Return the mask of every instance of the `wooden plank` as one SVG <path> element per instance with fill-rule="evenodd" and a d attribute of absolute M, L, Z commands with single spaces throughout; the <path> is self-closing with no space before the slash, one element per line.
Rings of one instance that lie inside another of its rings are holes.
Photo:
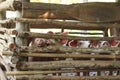
<path fill-rule="evenodd" d="M 112 22 L 119 21 L 120 19 L 120 17 L 119 4 L 115 3 L 106 3 L 98 2 L 95 2 L 91 3 L 82 3 L 76 4 L 66 5 L 58 4 L 42 3 L 23 3 L 23 17 L 36 18 L 43 18 L 60 19 L 66 19 L 77 20 L 85 22 Z M 31 12 L 35 12 L 34 14 Z"/>
<path fill-rule="evenodd" d="M 54 69 L 69 68 L 91 68 L 95 69 L 100 68 L 116 68 L 116 69 L 120 68 L 120 61 L 76 61 L 73 60 L 69 61 L 51 61 L 47 62 L 49 61 L 37 62 L 21 62 L 17 63 L 16 67 L 18 68 L 16 69 L 23 70 L 47 70 Z"/>
<path fill-rule="evenodd" d="M 65 8 L 69 8 L 69 6 L 61 4 L 62 5 L 56 4 L 42 3 L 25 3 L 21 4 L 23 5 L 22 9 L 23 7 L 22 11 L 23 9 L 23 17 L 29 18 L 28 17 L 32 18 L 35 17 L 33 18 L 40 17 L 38 18 L 45 17 L 49 17 L 55 19 L 58 17 L 62 19 L 69 18 L 66 13 L 62 12 L 63 11 L 65 11 L 67 9 L 64 10 L 64 6 Z M 35 15 L 32 15 L 31 12 L 35 12 Z"/>

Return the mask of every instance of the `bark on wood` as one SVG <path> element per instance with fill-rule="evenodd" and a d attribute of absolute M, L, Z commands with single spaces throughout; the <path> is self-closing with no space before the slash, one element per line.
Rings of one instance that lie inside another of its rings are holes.
<path fill-rule="evenodd" d="M 120 15 L 119 17 L 120 12 L 119 9 L 119 5 L 116 3 L 104 3 L 100 2 L 102 3 L 84 3 L 67 5 L 57 4 L 41 3 L 23 3 L 23 17 L 36 18 L 44 18 L 61 19 L 74 19 L 86 22 L 112 22 L 119 21 L 120 19 Z M 35 12 L 34 14 L 31 12 Z"/>
<path fill-rule="evenodd" d="M 30 75 L 25 75 L 23 76 L 16 76 L 17 80 L 30 80 L 28 79 L 33 80 L 119 80 L 120 78 L 119 74 L 118 76 L 84 76 L 86 77 L 82 76 L 84 77 L 76 76 L 52 76 L 38 75 L 34 75 L 28 76 Z"/>
<path fill-rule="evenodd" d="M 80 72 L 91 72 L 94 71 L 94 72 L 98 71 L 96 72 L 101 71 L 112 71 L 110 72 L 115 71 L 117 71 L 115 70 L 119 71 L 119 69 L 107 69 L 109 68 L 105 69 L 84 69 L 86 68 L 82 69 L 78 69 L 72 68 L 74 69 L 70 69 L 56 70 L 42 71 L 8 71 L 5 73 L 9 76 L 12 75 L 10 76 L 14 75 L 18 76 L 16 75 L 31 75 L 35 74 L 33 75 L 42 74 L 48 74 L 61 73 L 67 73 Z"/>
<path fill-rule="evenodd" d="M 12 50 L 16 49 L 16 46 L 13 38 L 11 37 L 9 37 L 7 41 L 8 43 L 8 48 Z"/>
<path fill-rule="evenodd" d="M 120 59 L 120 56 L 118 55 L 100 55 L 96 54 L 98 55 L 94 54 L 96 55 L 85 54 L 77 53 L 77 54 L 73 52 L 72 54 L 58 53 L 28 53 L 22 52 L 18 54 L 14 54 L 14 56 L 18 56 L 31 57 L 44 57 L 57 58 L 80 58 L 81 59 L 86 58 L 90 58 L 103 59 Z M 3 51 L 2 54 L 8 56 L 13 56 L 13 54 L 14 53 L 10 52 Z"/>
<path fill-rule="evenodd" d="M 0 11 L 11 10 L 16 10 L 21 9 L 22 5 L 20 2 L 12 0 L 7 0 L 1 3 L 0 4 Z"/>
<path fill-rule="evenodd" d="M 119 28 L 120 24 L 118 23 L 92 23 L 80 22 L 76 21 L 78 22 L 74 21 L 62 21 L 49 19 L 45 20 L 47 19 L 34 19 L 20 18 L 17 18 L 13 19 L 9 19 L 0 21 L 1 24 L 8 24 L 9 26 L 9 23 L 16 22 L 23 22 L 30 23 L 30 27 L 33 28 L 44 28 L 42 29 L 47 28 L 56 28 L 71 29 L 76 29 L 91 30 L 103 30 L 109 28 L 114 28 L 112 27 L 117 28 Z M 11 26 L 14 26 L 12 23 Z"/>
<path fill-rule="evenodd" d="M 39 75 L 35 75 L 27 76 L 29 75 L 25 75 L 23 76 L 16 76 L 17 80 L 30 80 L 28 79 L 33 80 L 119 80 L 120 78 L 119 74 L 118 76 L 84 76 L 86 77 L 82 76 L 84 77 L 76 76 L 51 76 Z"/>
<path fill-rule="evenodd" d="M 17 63 L 17 69 L 22 70 L 47 70 L 54 69 L 69 68 L 95 68 L 93 69 L 102 68 L 116 68 L 116 69 L 120 68 L 120 61 L 74 61 L 70 60 L 72 61 L 52 61 L 46 62 L 48 61 L 44 62 L 21 62 Z"/>
<path fill-rule="evenodd" d="M 24 32 L 26 31 L 22 32 L 21 32 L 17 34 L 17 37 L 30 38 L 31 37 L 35 38 L 36 37 L 49 38 L 57 39 L 61 39 L 74 40 L 80 40 L 87 41 L 94 40 L 103 41 L 116 40 L 120 40 L 120 37 L 83 37 L 73 36 L 59 35 L 55 34 L 53 35 L 41 33 L 29 32 Z"/>
<path fill-rule="evenodd" d="M 15 19 L 7 19 L 5 20 L 0 20 L 0 24 L 4 24 L 13 23 L 13 20 Z"/>
<path fill-rule="evenodd" d="M 119 52 L 120 48 L 119 47 L 113 48 L 108 47 L 110 48 L 82 48 L 70 47 L 56 46 L 49 46 L 40 48 L 38 47 L 33 47 L 21 46 L 22 47 L 18 48 L 19 51 L 23 51 L 27 52 L 25 51 L 30 52 L 62 52 L 66 53 L 64 52 L 73 53 L 71 52 L 75 53 L 73 52 L 87 53 L 115 53 L 113 52 L 118 51 Z M 118 54 L 119 54 L 120 53 L 118 53 Z"/>
<path fill-rule="evenodd" d="M 16 28 L 17 32 L 29 31 L 29 29 L 30 29 L 28 24 L 27 23 L 17 22 L 16 23 Z M 26 47 L 27 43 L 27 39 L 26 38 L 22 38 L 18 37 L 15 39 L 16 41 L 17 46 L 21 46 L 25 45 Z M 22 12 L 20 11 L 15 12 L 17 13 L 17 17 L 19 18 L 23 17 L 21 16 L 22 14 Z"/>
<path fill-rule="evenodd" d="M 0 33 L 4 34 L 5 33 L 9 35 L 16 35 L 17 33 L 17 31 L 15 30 L 13 30 L 5 28 L 0 28 Z"/>
<path fill-rule="evenodd" d="M 119 28 L 119 23 L 94 23 L 96 22 L 92 23 L 86 22 L 72 21 L 62 21 L 49 19 L 45 20 L 47 19 L 34 19 L 20 18 L 16 18 L 15 21 L 24 22 L 28 22 L 32 24 L 49 24 L 50 25 L 51 24 L 60 26 L 64 28 L 64 26 L 69 27 L 70 26 L 75 27 L 75 26 L 79 28 L 80 27 L 88 27 L 88 26 L 92 28 L 97 28 L 95 27 L 99 28 L 97 27 L 102 28 L 106 28 L 115 27 Z"/>
<path fill-rule="evenodd" d="M 49 71 L 9 71 L 5 73 L 9 76 L 12 75 L 17 75 L 15 76 L 20 75 L 32 75 L 35 74 L 33 75 L 42 74 L 48 74 L 61 73 L 68 73 L 72 72 L 70 73 L 75 72 L 84 72 L 88 70 L 80 70 L 70 69 L 72 70 L 68 69 L 70 70 L 61 70 L 57 71 L 59 70 Z M 94 70 L 93 69 L 93 71 L 94 71 Z"/>
<path fill-rule="evenodd" d="M 30 28 L 29 27 L 27 23 L 17 22 L 16 23 L 16 28 L 17 32 L 29 31 Z M 15 42 L 18 47 L 20 46 L 24 46 L 22 45 L 27 46 L 28 42 L 26 38 L 22 38 L 17 36 L 15 39 Z M 18 18 L 22 18 L 22 11 L 21 10 L 17 10 L 16 13 L 16 17 Z M 18 57 L 20 61 L 21 60 L 26 61 L 26 58 Z M 20 1 L 22 0 L 17 0 Z"/>

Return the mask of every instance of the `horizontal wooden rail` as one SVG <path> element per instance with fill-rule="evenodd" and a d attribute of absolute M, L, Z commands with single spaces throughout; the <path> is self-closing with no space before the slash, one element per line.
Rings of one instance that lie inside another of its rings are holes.
<path fill-rule="evenodd" d="M 31 75 L 36 74 L 34 75 L 39 74 L 48 74 L 61 73 L 68 73 L 72 72 L 70 73 L 75 72 L 84 72 L 88 71 L 88 70 L 83 70 L 81 69 L 82 70 L 69 69 L 67 70 L 61 70 L 47 71 L 9 71 L 5 73 L 9 76 L 10 75 Z M 90 70 L 89 71 L 95 71 L 97 70 Z"/>
<path fill-rule="evenodd" d="M 28 32 L 27 32 L 23 31 L 25 32 L 21 32 L 17 34 L 15 34 L 19 37 L 24 37 L 28 38 L 31 37 L 35 38 L 36 37 L 49 38 L 58 39 L 62 39 L 75 40 L 89 41 L 94 40 L 103 41 L 116 40 L 120 40 L 120 37 L 84 37 L 72 36 L 60 35 L 54 34 L 54 35 L 42 33 Z"/>
<path fill-rule="evenodd" d="M 13 75 L 17 75 L 15 76 L 20 75 L 31 75 L 35 74 L 33 75 L 42 74 L 48 74 L 61 73 L 71 73 L 84 72 L 92 72 L 105 71 L 119 71 L 120 69 L 107 69 L 109 68 L 103 69 L 89 69 L 83 68 L 84 69 L 71 68 L 72 69 L 67 68 L 69 69 L 65 68 L 67 69 L 55 70 L 41 71 L 7 71 L 6 73 L 8 76 Z"/>
<path fill-rule="evenodd" d="M 77 20 L 85 22 L 112 22 L 119 21 L 120 19 L 120 15 L 119 17 L 120 12 L 119 9 L 119 5 L 116 4 L 118 3 L 103 3 L 105 2 L 98 3 L 92 2 L 94 3 L 86 3 L 72 4 L 68 5 L 58 4 L 42 3 L 23 3 L 22 6 L 23 10 L 22 8 L 23 12 L 22 10 L 23 14 L 23 17 L 30 18 L 42 18 L 59 19 L 66 19 Z M 35 12 L 34 14 L 31 12 Z"/>
<path fill-rule="evenodd" d="M 21 51 L 35 52 L 64 52 L 73 53 L 71 52 L 75 53 L 73 52 L 86 53 L 113 53 L 117 51 L 118 52 L 119 52 L 120 48 L 119 47 L 115 47 L 101 48 L 81 48 L 77 47 L 79 48 L 73 47 L 68 47 L 60 46 L 54 45 L 56 46 L 48 46 L 40 48 L 41 47 L 32 47 L 22 46 L 19 48 L 17 49 Z M 118 54 L 120 53 L 116 53 Z"/>
<path fill-rule="evenodd" d="M 32 26 L 36 24 L 43 25 L 48 25 L 48 28 L 52 28 L 51 26 L 49 27 L 49 25 L 52 25 L 54 29 L 55 28 L 63 28 L 67 29 L 65 28 L 69 29 L 67 28 L 74 29 L 76 28 L 77 29 L 86 29 L 84 28 L 88 29 L 92 28 L 93 29 L 102 29 L 103 30 L 105 28 L 115 27 L 119 27 L 120 24 L 110 23 L 89 23 L 85 22 L 73 21 L 65 21 L 61 20 L 63 21 L 58 20 L 46 19 L 48 20 L 44 19 L 34 19 L 20 18 L 16 18 L 15 21 L 24 22 L 29 22 L 31 25 Z M 40 28 L 45 28 L 43 27 L 42 27 Z"/>
<path fill-rule="evenodd" d="M 118 76 L 82 76 L 84 77 L 76 76 L 49 76 L 45 75 L 47 76 L 43 75 L 34 75 L 28 76 L 30 75 L 25 75 L 23 76 L 16 76 L 16 79 L 21 80 L 25 80 L 23 79 L 30 80 L 28 79 L 34 80 L 38 80 L 36 79 L 43 80 L 119 80 L 120 78 L 119 74 Z"/>
<path fill-rule="evenodd" d="M 100 32 L 101 33 L 97 32 L 67 32 L 70 34 L 77 34 L 90 35 L 104 35 L 104 33 Z M 60 34 L 62 32 L 56 32 L 56 34 Z"/>
<path fill-rule="evenodd" d="M 0 19 L 0 24 L 4 24 L 16 22 L 16 21 L 21 22 L 25 22 L 30 23 L 30 27 L 33 28 L 58 28 L 71 29 L 75 29 L 90 30 L 104 30 L 106 28 L 111 28 L 116 27 L 114 28 L 119 28 L 120 24 L 118 23 L 90 23 L 86 22 L 74 21 L 67 21 L 61 20 L 63 21 L 50 19 L 45 20 L 47 19 L 35 19 L 21 18 L 11 18 L 13 19 L 1 20 Z"/>
<path fill-rule="evenodd" d="M 51 61 L 47 62 L 49 61 L 41 62 L 25 62 L 17 63 L 17 69 L 24 70 L 47 70 L 54 69 L 69 68 L 95 68 L 93 69 L 102 68 L 116 68 L 116 69 L 120 68 L 120 61 L 76 61 L 73 60 L 69 61 Z"/>
<path fill-rule="evenodd" d="M 13 54 L 12 52 L 7 52 L 6 51 L 2 52 L 3 55 L 10 56 L 15 55 L 13 56 L 18 56 L 31 57 L 45 57 L 56 58 L 54 57 L 59 58 L 78 58 L 82 59 L 85 58 L 89 58 L 102 59 L 120 59 L 120 56 L 118 55 L 101 55 L 95 54 L 93 55 L 89 54 L 85 54 L 77 53 L 77 54 L 73 52 L 72 54 L 58 53 L 59 52 L 55 53 L 26 53 L 22 52 L 17 54 Z"/>

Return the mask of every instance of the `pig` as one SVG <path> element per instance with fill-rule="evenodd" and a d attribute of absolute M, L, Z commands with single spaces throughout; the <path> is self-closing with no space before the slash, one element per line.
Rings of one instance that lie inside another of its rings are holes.
<path fill-rule="evenodd" d="M 44 47 L 46 45 L 45 42 L 46 40 L 43 38 L 36 38 L 30 42 L 29 46 L 40 47 Z"/>
<path fill-rule="evenodd" d="M 46 44 L 47 46 L 51 45 L 55 45 L 56 43 L 55 39 L 46 39 Z M 48 31 L 47 34 L 54 35 L 54 32 L 50 31 Z"/>

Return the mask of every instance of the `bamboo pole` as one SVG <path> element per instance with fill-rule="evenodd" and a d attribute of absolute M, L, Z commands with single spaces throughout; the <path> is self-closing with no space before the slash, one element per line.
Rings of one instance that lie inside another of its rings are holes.
<path fill-rule="evenodd" d="M 18 68 L 16 69 L 23 70 L 47 70 L 54 69 L 69 68 L 95 68 L 93 69 L 102 68 L 116 68 L 116 69 L 120 68 L 120 61 L 76 61 L 73 60 L 69 61 L 51 61 L 47 62 L 49 61 L 44 62 L 46 61 L 42 62 L 21 62 L 17 63 L 16 67 Z"/>
<path fill-rule="evenodd" d="M 118 55 L 100 55 L 96 54 L 98 55 L 94 54 L 96 55 L 86 54 L 80 54 L 82 53 L 78 54 L 80 53 L 76 54 L 75 53 L 69 54 L 67 54 L 63 53 L 65 54 L 61 53 L 26 53 L 22 52 L 18 54 L 14 54 L 15 55 L 13 56 L 18 56 L 31 57 L 48 57 L 55 58 L 53 57 L 62 58 L 81 58 L 79 59 L 86 58 L 90 58 L 103 59 L 116 59 L 114 58 L 119 59 L 120 59 L 120 56 Z M 2 54 L 8 56 L 12 56 L 13 54 L 12 52 L 7 52 L 9 51 L 5 52 L 7 51 L 3 51 Z"/>

